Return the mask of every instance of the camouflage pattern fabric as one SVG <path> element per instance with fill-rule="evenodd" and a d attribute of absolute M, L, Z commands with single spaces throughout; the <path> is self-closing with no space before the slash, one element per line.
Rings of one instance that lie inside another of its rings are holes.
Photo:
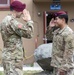
<path fill-rule="evenodd" d="M 28 39 L 32 38 L 34 30 L 33 26 L 33 22 L 31 21 L 29 21 L 24 25 L 17 21 L 12 15 L 9 15 L 5 17 L 0 25 L 0 29 L 4 45 L 4 47 L 2 51 L 2 59 L 5 75 L 23 75 L 22 72 L 22 68 L 23 66 L 22 67 L 23 63 L 23 49 L 21 37 L 28 38 Z"/>
<path fill-rule="evenodd" d="M 23 60 L 3 60 L 2 63 L 3 63 L 4 71 L 5 75 L 23 75 L 23 70 L 22 72 L 23 66 Z"/>
<path fill-rule="evenodd" d="M 49 29 L 49 26 L 46 31 L 46 36 L 47 40 L 53 40 L 53 34 L 52 31 L 53 33 L 53 28 L 51 29 Z"/>
<path fill-rule="evenodd" d="M 61 31 L 60 28 L 56 30 L 55 29 L 53 40 L 53 44 L 52 48 L 53 46 L 52 51 L 52 58 L 51 65 L 60 69 L 67 71 L 71 68 L 74 68 L 74 33 L 70 27 L 69 26 L 65 26 Z"/>
<path fill-rule="evenodd" d="M 57 29 L 59 28 L 55 26 L 50 29 L 50 27 L 48 25 L 46 32 L 46 36 L 47 40 L 52 41 L 53 41 L 53 32 Z"/>
<path fill-rule="evenodd" d="M 54 70 L 52 74 L 53 75 L 74 75 L 74 69 L 69 69 L 68 71 L 58 72 L 60 71 L 56 68 L 54 68 Z"/>

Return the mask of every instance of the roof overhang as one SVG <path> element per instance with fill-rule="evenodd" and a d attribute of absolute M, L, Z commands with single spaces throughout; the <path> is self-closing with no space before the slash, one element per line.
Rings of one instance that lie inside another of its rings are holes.
<path fill-rule="evenodd" d="M 33 2 L 53 2 L 50 0 L 33 0 Z"/>
<path fill-rule="evenodd" d="M 38 2 L 53 2 L 53 0 L 33 0 L 33 2 L 37 3 Z M 60 0 L 60 2 L 74 2 L 74 0 Z"/>

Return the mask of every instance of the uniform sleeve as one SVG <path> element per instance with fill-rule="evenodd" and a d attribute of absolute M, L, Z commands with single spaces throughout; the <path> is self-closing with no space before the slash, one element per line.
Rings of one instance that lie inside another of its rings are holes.
<path fill-rule="evenodd" d="M 15 33 L 21 37 L 28 38 L 29 39 L 33 37 L 34 28 L 33 27 L 33 21 L 29 21 L 24 25 L 15 20 L 11 20 L 10 24 L 11 22 L 11 27 Z"/>
<path fill-rule="evenodd" d="M 53 28 L 49 29 L 48 27 L 46 31 L 46 36 L 47 40 L 53 40 Z"/>
<path fill-rule="evenodd" d="M 52 41 L 53 41 L 54 31 L 55 31 L 59 28 L 55 26 L 51 28 L 48 26 L 46 32 L 46 34 L 47 40 Z"/>
<path fill-rule="evenodd" d="M 61 68 L 66 69 L 68 69 L 73 66 L 74 65 L 72 65 L 74 61 L 73 62 L 74 49 L 74 34 L 70 34 L 72 35 L 67 35 L 69 36 L 65 37 L 64 42 L 65 48 L 63 58 L 62 64 Z"/>

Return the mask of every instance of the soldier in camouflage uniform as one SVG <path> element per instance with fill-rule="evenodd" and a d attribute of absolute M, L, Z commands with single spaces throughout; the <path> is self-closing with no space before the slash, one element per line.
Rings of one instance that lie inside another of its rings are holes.
<path fill-rule="evenodd" d="M 55 27 L 53 26 L 60 27 L 52 33 L 54 34 L 53 39 L 52 52 L 52 56 L 51 65 L 52 67 L 53 65 L 54 69 L 53 75 L 74 75 L 74 33 L 72 29 L 67 25 L 68 20 L 68 16 L 66 12 L 62 11 L 60 11 L 55 14 L 57 14 L 55 20 L 53 18 L 51 21 L 50 28 Z"/>
<path fill-rule="evenodd" d="M 32 38 L 34 29 L 33 26 L 33 21 L 31 19 L 29 12 L 25 9 L 26 5 L 18 1 L 14 1 L 10 6 L 11 12 L 12 13 L 4 18 L 0 25 L 0 30 L 1 32 L 4 45 L 4 47 L 2 51 L 2 62 L 4 70 L 5 75 L 23 75 L 23 70 L 22 72 L 23 66 L 23 49 L 21 37 L 28 38 L 28 39 Z M 16 18 L 20 18 L 23 13 L 23 20 L 27 22 L 26 23 L 25 25 L 17 21 Z"/>

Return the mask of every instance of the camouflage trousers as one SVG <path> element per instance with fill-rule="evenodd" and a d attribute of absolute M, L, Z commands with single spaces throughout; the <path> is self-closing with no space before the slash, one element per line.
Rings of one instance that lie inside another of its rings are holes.
<path fill-rule="evenodd" d="M 54 68 L 53 75 L 74 75 L 74 69 L 70 69 L 67 71 L 62 72 L 58 72 L 57 68 Z"/>
<path fill-rule="evenodd" d="M 23 69 L 22 71 L 23 67 L 23 60 L 2 60 L 2 62 L 4 70 L 4 74 L 7 75 L 23 75 Z"/>

